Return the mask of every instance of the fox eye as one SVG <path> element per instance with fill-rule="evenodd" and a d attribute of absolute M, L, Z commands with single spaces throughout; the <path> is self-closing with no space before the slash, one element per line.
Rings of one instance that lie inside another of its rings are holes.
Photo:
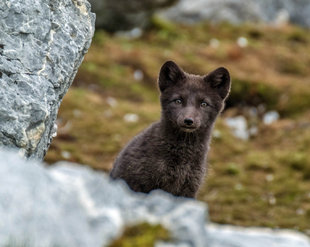
<path fill-rule="evenodd" d="M 204 102 L 202 102 L 200 106 L 204 108 L 208 106 L 208 103 Z"/>
<path fill-rule="evenodd" d="M 178 99 L 174 100 L 175 103 L 179 105 L 180 104 L 182 104 L 182 100 L 181 99 Z"/>

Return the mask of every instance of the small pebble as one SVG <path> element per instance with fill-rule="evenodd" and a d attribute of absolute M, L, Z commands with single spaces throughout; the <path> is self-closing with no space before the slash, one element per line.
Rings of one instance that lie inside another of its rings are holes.
<path fill-rule="evenodd" d="M 71 157 L 71 153 L 67 151 L 63 151 L 62 150 L 61 155 L 64 159 L 70 159 Z"/>
<path fill-rule="evenodd" d="M 209 42 L 209 44 L 211 47 L 216 49 L 217 48 L 220 46 L 220 41 L 218 39 L 212 38 Z"/>
<path fill-rule="evenodd" d="M 136 81 L 141 81 L 144 77 L 144 75 L 142 71 L 138 69 L 136 71 L 135 69 L 133 76 Z"/>
<path fill-rule="evenodd" d="M 265 113 L 263 117 L 263 122 L 265 125 L 269 125 L 277 121 L 280 117 L 279 113 L 275 111 L 270 111 L 266 113 Z"/>
<path fill-rule="evenodd" d="M 268 174 L 268 176 L 267 174 L 265 178 L 266 180 L 266 181 L 270 182 L 274 180 L 274 178 L 273 174 Z"/>
<path fill-rule="evenodd" d="M 74 117 L 78 118 L 82 116 L 82 112 L 78 109 L 74 109 L 73 112 Z"/>
<path fill-rule="evenodd" d="M 296 214 L 299 215 L 304 215 L 305 214 L 305 210 L 301 208 L 300 208 L 296 210 Z"/>
<path fill-rule="evenodd" d="M 136 114 L 132 113 L 127 113 L 129 114 L 125 114 L 124 117 L 124 121 L 126 122 L 133 123 L 138 122 L 139 118 L 140 117 Z"/>
<path fill-rule="evenodd" d="M 247 38 L 243 37 L 239 37 L 237 40 L 237 45 L 242 48 L 247 47 L 248 46 L 248 42 Z"/>
<path fill-rule="evenodd" d="M 245 117 L 241 116 L 235 116 L 237 117 L 230 118 L 226 118 L 225 121 L 226 125 L 232 130 L 232 133 L 236 138 L 244 140 L 248 140 L 249 138 L 249 133 L 247 127 L 247 121 Z"/>
<path fill-rule="evenodd" d="M 269 204 L 271 205 L 275 205 L 276 203 L 276 198 L 274 196 L 270 196 L 268 200 Z"/>
<path fill-rule="evenodd" d="M 213 137 L 217 139 L 220 138 L 221 138 L 222 134 L 221 131 L 220 131 L 216 129 L 213 131 Z"/>
<path fill-rule="evenodd" d="M 109 106 L 112 107 L 116 107 L 118 103 L 116 99 L 112 97 L 107 97 L 106 101 Z"/>
<path fill-rule="evenodd" d="M 243 188 L 242 184 L 239 183 L 235 185 L 234 188 L 234 189 L 239 191 L 243 189 Z"/>

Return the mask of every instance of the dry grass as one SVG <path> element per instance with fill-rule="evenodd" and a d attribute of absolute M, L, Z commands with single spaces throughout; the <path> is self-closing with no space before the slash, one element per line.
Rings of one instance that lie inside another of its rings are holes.
<path fill-rule="evenodd" d="M 80 69 L 73 85 L 64 99 L 59 114 L 59 131 L 46 157 L 47 162 L 52 163 L 61 159 L 87 164 L 97 169 L 109 170 L 116 155 L 129 139 L 160 116 L 160 109 L 156 83 L 156 79 L 160 66 L 167 60 L 174 60 L 189 72 L 203 74 L 222 65 L 230 69 L 233 80 L 232 94 L 227 104 L 229 108 L 218 121 L 216 128 L 220 134 L 219 138 L 214 138 L 209 156 L 209 175 L 198 199 L 209 202 L 211 221 L 243 225 L 256 225 L 300 229 L 310 234 L 310 156 L 310 86 L 310 36 L 309 31 L 290 26 L 279 29 L 269 27 L 249 25 L 238 27 L 225 24 L 213 26 L 206 23 L 190 27 L 178 26 L 155 19 L 153 28 L 149 30 L 140 39 L 130 40 L 123 37 L 112 36 L 103 32 L 97 32 L 92 45 Z M 280 112 L 281 120 L 269 126 L 264 126 L 259 119 L 255 119 L 259 129 L 259 134 L 248 141 L 239 140 L 232 136 L 222 117 L 244 113 L 250 107 L 260 106 Z M 123 117 L 129 113 L 137 114 L 138 118 L 137 122 L 126 122 Z M 246 37 L 249 44 L 245 47 L 238 47 L 236 40 L 240 37 Z M 134 79 L 135 70 L 143 73 L 143 80 Z M 212 39 L 216 39 L 220 42 L 218 47 L 209 46 Z"/>

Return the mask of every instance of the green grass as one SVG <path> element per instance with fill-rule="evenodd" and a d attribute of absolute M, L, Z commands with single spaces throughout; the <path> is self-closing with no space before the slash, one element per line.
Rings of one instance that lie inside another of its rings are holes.
<path fill-rule="evenodd" d="M 152 247 L 155 245 L 156 241 L 163 241 L 167 242 L 167 241 L 171 240 L 170 234 L 169 233 L 165 228 L 160 225 L 152 225 L 148 223 L 142 223 L 135 225 L 131 226 L 127 226 L 124 230 L 123 234 L 117 239 L 112 242 L 109 246 L 110 247 Z"/>
<path fill-rule="evenodd" d="M 209 154 L 209 170 L 206 181 L 197 198 L 209 204 L 211 221 L 248 226 L 266 226 L 298 229 L 310 234 L 310 160 L 309 156 L 310 144 L 310 70 L 310 31 L 289 26 L 282 29 L 256 25 L 233 26 L 226 23 L 216 26 L 204 23 L 189 27 L 167 23 L 159 19 L 154 19 L 153 26 L 141 38 L 132 40 L 98 31 L 71 88 L 64 98 L 59 114 L 59 131 L 46 156 L 46 162 L 51 163 L 63 159 L 90 165 L 94 168 L 109 171 L 118 152 L 138 132 L 160 117 L 160 108 L 156 80 L 161 65 L 167 60 L 174 60 L 188 72 L 204 74 L 220 66 L 226 66 L 233 77 L 231 95 L 227 103 L 227 109 L 217 123 L 215 127 L 219 134 L 212 142 Z M 269 126 L 264 126 L 258 117 L 250 120 L 258 126 L 259 134 L 246 141 L 236 139 L 223 121 L 223 117 L 245 114 L 249 106 L 272 110 L 278 110 L 282 119 Z M 240 48 L 236 43 L 237 38 L 242 36 L 248 38 L 248 47 Z M 126 122 L 123 117 L 129 113 L 137 114 L 138 118 L 137 122 Z M 134 80 L 134 73 L 137 69 L 143 72 L 143 80 Z M 219 39 L 219 48 L 209 46 L 210 39 Z"/>

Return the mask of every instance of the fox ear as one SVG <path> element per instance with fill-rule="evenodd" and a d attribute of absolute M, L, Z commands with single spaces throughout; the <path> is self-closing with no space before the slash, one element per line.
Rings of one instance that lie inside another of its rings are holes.
<path fill-rule="evenodd" d="M 223 67 L 220 67 L 205 76 L 204 80 L 208 83 L 210 83 L 211 87 L 215 89 L 221 97 L 223 99 L 224 99 L 228 96 L 230 89 L 231 82 L 230 77 L 230 75 L 227 69 Z"/>
<path fill-rule="evenodd" d="M 166 61 L 162 66 L 160 70 L 158 81 L 159 87 L 161 92 L 162 92 L 167 88 L 176 83 L 180 80 L 185 78 L 185 75 L 181 68 L 175 63 L 172 61 Z"/>

